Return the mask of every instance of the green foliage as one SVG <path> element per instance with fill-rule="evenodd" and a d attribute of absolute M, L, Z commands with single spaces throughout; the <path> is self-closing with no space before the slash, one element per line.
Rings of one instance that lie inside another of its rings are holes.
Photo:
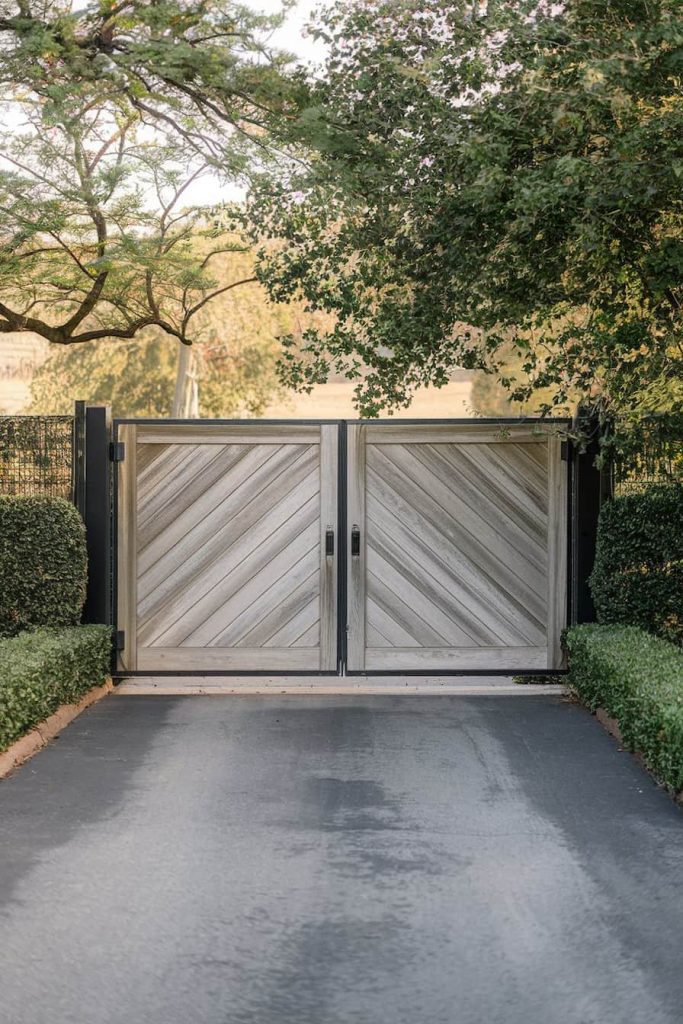
<path fill-rule="evenodd" d="M 538 416 L 543 414 L 544 409 L 553 407 L 555 415 L 571 417 L 575 409 L 577 396 L 573 392 L 563 404 L 555 400 L 558 389 L 552 386 L 544 388 L 532 388 L 527 397 L 521 400 L 514 400 L 511 396 L 512 392 L 529 386 L 532 379 L 529 369 L 524 369 L 527 361 L 515 348 L 514 344 L 510 343 L 501 347 L 496 356 L 497 371 L 489 372 L 478 370 L 473 373 L 471 397 L 472 405 L 477 415 L 491 417 Z"/>
<path fill-rule="evenodd" d="M 277 125 L 297 108 L 303 91 L 299 78 L 289 70 L 290 58 L 273 50 L 267 38 L 280 19 L 264 17 L 231 0 L 167 0 L 154 4 L 97 0 L 84 3 L 28 0 L 6 0 L 0 12 L 0 94 L 11 128 L 0 141 L 0 332 L 32 331 L 61 346 L 104 338 L 131 339 L 150 325 L 183 342 L 193 342 L 195 317 L 218 292 L 214 268 L 245 248 L 226 235 L 230 214 L 218 209 L 222 186 L 246 180 L 252 169 L 264 167 L 273 154 Z M 224 289 L 243 283 L 234 275 Z M 207 243 L 201 250 L 194 244 L 198 237 Z"/>
<path fill-rule="evenodd" d="M 676 792 L 683 790 L 683 653 L 676 647 L 635 627 L 582 625 L 568 631 L 566 642 L 569 653 L 570 683 L 583 702 L 593 710 L 600 707 L 617 720 L 625 743 L 630 750 L 640 752 L 648 768 Z"/>
<path fill-rule="evenodd" d="M 652 485 L 641 492 L 619 496 L 604 505 L 600 514 L 596 557 L 590 584 L 599 622 L 629 624 L 639 626 L 670 641 L 683 644 L 683 484 Z"/>
<path fill-rule="evenodd" d="M 20 636 L 0 641 L 0 750 L 4 749 L 23 734 L 56 711 L 61 704 L 75 702 L 92 687 L 102 684 L 109 674 L 111 635 L 110 627 L 95 625 L 84 625 L 60 629 L 44 629 L 22 633 Z"/>
<path fill-rule="evenodd" d="M 260 285 L 255 281 L 243 287 L 230 289 L 205 306 L 197 316 L 196 329 L 200 340 L 192 346 L 198 380 L 199 414 L 206 417 L 257 416 L 283 392 L 276 370 L 281 334 L 299 335 L 317 319 L 295 303 L 279 305 L 271 302 Z M 170 416 L 174 395 L 178 346 L 151 328 L 131 341 L 102 341 L 83 346 L 56 347 L 47 361 L 38 369 L 31 384 L 32 410 L 44 413 L 65 413 L 72 410 L 74 400 L 87 395 L 90 402 L 112 405 L 115 416 Z M 219 288 L 234 276 L 247 278 L 254 273 L 250 254 L 231 254 L 230 265 L 215 268 Z"/>
<path fill-rule="evenodd" d="M 533 0 L 500 0 L 483 8 L 466 0 L 372 0 L 358 5 L 339 0 L 323 17 L 318 31 L 328 42 L 331 57 L 294 132 L 321 155 L 304 171 L 296 167 L 253 190 L 251 205 L 255 236 L 281 238 L 279 250 L 265 252 L 258 272 L 275 297 L 302 293 L 313 306 L 335 313 L 337 325 L 324 336 L 311 334 L 303 359 L 293 349 L 285 359 L 286 378 L 297 387 L 341 371 L 357 377 L 365 364 L 372 371 L 359 385 L 360 408 L 367 415 L 407 402 L 417 384 L 442 385 L 453 366 L 489 368 L 504 380 L 509 345 L 523 370 L 521 379 L 504 385 L 517 402 L 551 390 L 544 406 L 564 405 L 571 395 L 638 416 L 680 408 L 682 371 L 681 322 L 683 266 L 683 21 L 678 1 L 572 0 L 560 5 Z"/>
<path fill-rule="evenodd" d="M 0 636 L 11 636 L 34 626 L 69 626 L 79 622 L 86 591 L 87 559 L 84 527 L 75 507 L 64 499 L 34 496 L 0 496 Z"/>
<path fill-rule="evenodd" d="M 625 430 L 623 424 L 617 422 L 618 437 L 617 454 L 615 462 L 615 481 L 618 492 L 631 488 L 646 486 L 656 481 L 683 481 L 683 407 L 681 412 L 663 417 L 646 417 L 629 423 Z"/>

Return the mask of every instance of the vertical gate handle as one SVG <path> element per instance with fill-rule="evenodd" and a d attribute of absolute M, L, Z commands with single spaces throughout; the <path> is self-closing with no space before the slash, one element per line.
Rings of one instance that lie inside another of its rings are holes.
<path fill-rule="evenodd" d="M 351 555 L 354 557 L 360 557 L 360 530 L 358 526 L 354 524 L 351 533 Z"/>
<path fill-rule="evenodd" d="M 334 531 L 332 527 L 328 527 L 326 531 L 325 538 L 325 556 L 334 556 Z"/>

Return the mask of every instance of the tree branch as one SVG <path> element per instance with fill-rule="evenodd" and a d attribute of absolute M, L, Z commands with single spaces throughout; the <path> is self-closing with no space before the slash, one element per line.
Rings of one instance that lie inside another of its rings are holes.
<path fill-rule="evenodd" d="M 214 298 L 236 287 L 250 283 L 255 283 L 259 279 L 254 276 L 249 278 L 243 279 L 220 288 L 207 295 L 199 302 L 189 309 L 183 319 L 183 327 L 185 327 L 192 316 L 193 316 L 210 301 Z"/>

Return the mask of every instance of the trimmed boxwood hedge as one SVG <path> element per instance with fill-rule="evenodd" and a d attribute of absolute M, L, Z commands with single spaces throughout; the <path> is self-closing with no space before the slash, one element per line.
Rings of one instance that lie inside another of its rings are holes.
<path fill-rule="evenodd" d="M 590 584 L 599 622 L 636 625 L 675 643 L 683 644 L 683 482 L 651 486 L 641 492 L 617 497 L 603 506 L 600 514 L 596 557 Z"/>
<path fill-rule="evenodd" d="M 0 496 L 0 637 L 14 636 L 26 629 L 44 625 L 52 627 L 74 625 L 79 622 L 86 592 L 87 564 L 85 529 L 76 508 L 65 499 L 36 496 Z"/>
<path fill-rule="evenodd" d="M 593 710 L 601 707 L 618 722 L 625 746 L 641 754 L 646 765 L 656 777 L 678 793 L 683 789 L 683 652 L 676 646 L 633 626 L 580 625 L 568 631 L 565 642 L 569 653 L 569 682 L 582 701 Z"/>
<path fill-rule="evenodd" d="M 32 727 L 53 713 L 62 704 L 75 702 L 91 688 L 104 682 L 110 670 L 111 632 L 109 627 L 97 625 L 82 625 L 60 629 L 44 629 L 25 632 L 16 637 L 0 640 L 0 751 L 4 749 Z"/>

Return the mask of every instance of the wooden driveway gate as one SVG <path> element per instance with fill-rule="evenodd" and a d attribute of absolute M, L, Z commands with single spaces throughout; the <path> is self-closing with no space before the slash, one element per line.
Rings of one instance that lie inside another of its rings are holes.
<path fill-rule="evenodd" d="M 561 668 L 560 633 L 567 619 L 567 464 L 562 459 L 562 445 L 547 424 L 415 421 L 339 423 L 122 421 L 118 424 L 117 553 L 117 628 L 119 669 L 131 672 L 215 672 L 374 673 L 542 670 Z"/>

